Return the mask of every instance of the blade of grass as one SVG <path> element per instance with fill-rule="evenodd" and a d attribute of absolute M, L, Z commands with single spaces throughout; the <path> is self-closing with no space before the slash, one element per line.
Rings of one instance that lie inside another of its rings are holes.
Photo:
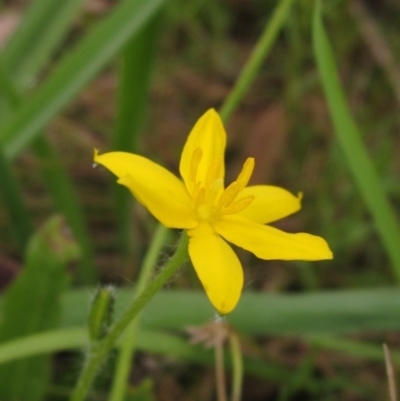
<path fill-rule="evenodd" d="M 73 350 L 86 347 L 88 343 L 88 335 L 86 327 L 76 327 L 66 329 L 52 330 L 23 337 L 0 345 L 0 364 L 34 356 L 68 350 Z M 212 366 L 213 362 L 212 351 L 191 345 L 179 335 L 174 335 L 144 328 L 139 328 L 137 335 L 137 345 L 139 350 L 175 357 L 194 362 L 205 364 Z M 304 336 L 304 340 L 321 350 L 330 350 L 367 360 L 382 362 L 383 356 L 381 346 L 329 336 Z M 287 380 L 292 373 L 279 366 L 275 366 L 244 356 L 244 369 L 246 373 L 253 374 L 261 378 L 279 381 Z M 391 351 L 391 356 L 394 364 L 400 366 L 400 352 Z M 120 341 L 116 346 L 121 347 Z"/>
<path fill-rule="evenodd" d="M 85 0 L 68 0 L 60 1 L 36 0 L 30 3 L 18 27 L 2 52 L 2 61 L 5 67 L 12 75 L 14 82 L 18 83 L 18 88 L 25 88 L 35 82 L 37 73 L 48 60 L 50 54 L 64 36 L 73 18 Z"/>
<path fill-rule="evenodd" d="M 51 75 L 31 97 L 29 101 L 25 102 L 5 125 L 3 126 L 0 139 L 3 144 L 6 157 L 10 158 L 14 157 L 32 140 L 37 136 L 42 128 L 70 101 L 76 96 L 79 92 L 105 65 L 143 26 L 160 8 L 166 0 L 138 0 L 134 1 L 126 0 L 119 4 L 111 15 L 107 17 L 81 41 L 77 47 L 67 56 L 60 63 Z"/>
<path fill-rule="evenodd" d="M 326 335 L 317 335 L 313 336 L 308 336 L 304 339 L 320 349 L 324 349 L 339 352 L 351 356 L 358 357 L 380 362 L 384 361 L 384 357 L 381 346 L 364 342 L 344 339 L 337 337 Z M 400 352 L 397 352 L 394 356 L 394 362 L 398 365 L 400 365 Z"/>
<path fill-rule="evenodd" d="M 28 336 L 2 344 L 0 344 L 0 364 L 42 354 L 56 352 L 66 350 L 75 350 L 87 346 L 88 342 L 87 328 L 78 328 L 54 330 Z M 166 333 L 140 328 L 137 334 L 137 345 L 140 350 L 168 356 L 206 365 L 213 366 L 213 352 L 197 346 L 190 345 L 187 340 L 178 335 L 174 335 Z M 278 382 L 287 380 L 291 372 L 283 367 L 264 361 L 244 356 L 244 369 L 246 373 L 265 379 L 273 380 Z M 225 364 L 229 368 L 228 359 Z M 120 348 L 120 342 L 115 345 Z"/>
<path fill-rule="evenodd" d="M 76 269 L 75 277 L 79 284 L 93 284 L 97 277 L 93 247 L 83 212 L 78 201 L 70 178 L 60 161 L 59 157 L 48 140 L 43 135 L 33 141 L 32 146 L 33 151 L 40 161 L 41 171 L 51 194 L 55 207 L 65 216 L 76 240 L 80 247 L 82 255 Z"/>
<path fill-rule="evenodd" d="M 119 65 L 119 81 L 116 130 L 113 138 L 112 149 L 134 153 L 138 151 L 139 138 L 147 111 L 147 100 L 153 61 L 158 42 L 161 20 L 161 13 L 152 18 L 124 48 Z M 118 243 L 126 266 L 132 263 L 132 251 L 133 237 L 131 220 L 132 198 L 130 193 L 120 186 L 114 184 L 114 202 L 118 228 Z"/>
<path fill-rule="evenodd" d="M 228 322 L 240 332 L 251 334 L 276 334 L 301 335 L 323 333 L 339 334 L 370 331 L 399 330 L 400 326 L 398 315 L 400 308 L 400 290 L 396 288 L 384 287 L 378 289 L 360 290 L 348 290 L 317 292 L 306 294 L 260 294 L 248 292 L 244 293 L 238 306 L 228 317 Z M 214 312 L 205 294 L 199 291 L 185 291 L 169 290 L 156 295 L 143 314 L 142 325 L 147 328 L 176 330 L 191 325 L 200 325 L 211 318 Z M 68 291 L 63 298 L 63 307 L 61 321 L 63 327 L 81 326 L 86 324 L 88 310 L 81 305 L 89 305 L 94 289 L 95 288 L 77 289 Z M 133 295 L 133 289 L 119 289 L 116 294 L 116 316 L 122 312 Z M 0 296 L 0 319 L 2 298 Z"/>
<path fill-rule="evenodd" d="M 87 284 L 93 283 L 96 275 L 92 245 L 89 236 L 85 223 L 84 217 L 76 198 L 73 187 L 68 175 L 60 163 L 58 157 L 47 139 L 42 135 L 33 142 L 33 148 L 34 152 L 39 159 L 41 163 L 42 172 L 53 199 L 55 205 L 65 216 L 82 250 L 82 256 L 77 273 L 77 278 L 80 283 Z M 1 61 L 0 62 L 0 86 L 3 90 L 11 107 L 15 108 L 24 101 L 14 84 L 8 76 Z M 6 192 L 7 200 L 10 204 L 8 209 L 13 222 L 19 222 L 19 219 L 26 219 L 28 212 L 22 213 L 17 210 L 13 211 L 10 207 L 14 208 L 18 206 L 18 201 L 14 199 L 15 194 L 10 199 L 10 193 Z M 1 179 L 5 180 L 8 174 L 4 174 Z M 18 213 L 18 218 L 14 217 Z"/>
<path fill-rule="evenodd" d="M 67 233 L 64 220 L 59 216 L 55 216 L 47 221 L 31 239 L 27 252 L 23 271 L 12 283 L 7 289 L 4 296 L 3 315 L 0 327 L 0 342 L 10 341 L 20 337 L 42 331 L 53 329 L 58 325 L 61 306 L 60 297 L 68 282 L 67 266 L 78 257 L 79 253 L 77 245 Z M 0 367 L 0 399 L 13 401 L 20 400 L 28 400 L 37 401 L 42 400 L 50 377 L 50 359 L 46 356 L 40 356 L 6 364 Z"/>
<path fill-rule="evenodd" d="M 21 252 L 24 253 L 28 241 L 33 232 L 33 226 L 31 220 L 30 214 L 25 204 L 22 192 L 16 179 L 13 174 L 12 169 L 9 162 L 6 159 L 1 146 L 0 148 L 0 191 L 3 203 L 7 211 L 15 238 Z M 10 96 L 14 95 L 13 89 L 9 80 L 8 80 L 3 67 L 0 62 L 0 87 L 5 94 Z"/>
<path fill-rule="evenodd" d="M 28 241 L 33 231 L 29 212 L 26 207 L 21 190 L 17 181 L 14 177 L 9 164 L 5 157 L 1 148 L 0 149 L 0 191 L 3 203 L 7 211 L 7 213 L 10 219 L 10 223 L 17 243 L 20 250 L 23 253 L 26 247 Z"/>
<path fill-rule="evenodd" d="M 335 130 L 335 135 L 344 154 L 350 171 L 373 218 L 385 248 L 391 261 L 394 275 L 400 281 L 400 232 L 396 216 L 384 192 L 371 160 L 361 139 L 361 135 L 351 114 L 340 82 L 331 46 L 323 25 L 321 14 L 321 3 L 317 1 L 314 12 L 313 27 L 313 41 L 315 57 Z"/>
<path fill-rule="evenodd" d="M 224 102 L 219 112 L 223 120 L 227 121 L 232 113 L 233 113 L 244 96 L 249 87 L 254 80 L 256 75 L 259 71 L 264 61 L 276 40 L 279 32 L 286 20 L 291 6 L 294 0 L 281 0 L 278 4 L 271 18 L 266 25 L 263 32 L 254 49 L 250 58 L 242 70 L 238 79 L 237 79 L 233 88 Z"/>

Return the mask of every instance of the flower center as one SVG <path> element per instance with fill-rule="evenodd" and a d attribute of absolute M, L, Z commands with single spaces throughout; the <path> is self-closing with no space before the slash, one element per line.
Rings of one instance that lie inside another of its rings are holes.
<path fill-rule="evenodd" d="M 193 199 L 193 206 L 200 221 L 207 221 L 211 223 L 225 215 L 238 213 L 251 204 L 255 197 L 251 196 L 241 196 L 241 192 L 247 185 L 254 169 L 254 158 L 248 158 L 244 164 L 242 170 L 237 179 L 224 190 L 223 177 L 223 166 L 221 158 L 215 159 L 208 167 L 206 173 L 200 176 L 199 169 L 203 156 L 203 152 L 201 148 L 197 148 L 193 154 L 190 168 L 189 185 L 188 189 Z"/>

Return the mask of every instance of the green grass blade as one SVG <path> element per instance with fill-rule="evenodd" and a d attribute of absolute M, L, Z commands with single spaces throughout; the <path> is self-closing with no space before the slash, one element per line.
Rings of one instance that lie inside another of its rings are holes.
<path fill-rule="evenodd" d="M 364 358 L 373 361 L 383 362 L 384 358 L 382 347 L 364 342 L 351 340 L 347 340 L 337 337 L 330 336 L 324 335 L 326 336 L 317 335 L 319 336 L 309 336 L 305 339 L 315 346 L 320 349 L 326 349 L 342 353 L 351 356 Z M 391 352 L 392 360 L 398 365 L 400 365 L 400 352 Z"/>
<path fill-rule="evenodd" d="M 6 159 L 2 149 L 0 146 L 0 194 L 10 220 L 11 225 L 16 241 L 21 252 L 24 253 L 28 241 L 33 232 L 33 226 L 31 221 L 30 214 L 25 204 L 22 192 L 18 183 L 13 174 L 10 164 Z M 14 101 L 18 95 L 14 90 L 13 86 L 6 73 L 1 62 L 0 63 L 0 88 L 5 95 Z"/>
<path fill-rule="evenodd" d="M 244 293 L 238 306 L 227 318 L 230 323 L 241 332 L 254 335 L 261 334 L 303 335 L 316 334 L 339 334 L 372 331 L 396 330 L 400 329 L 400 322 L 398 315 L 400 308 L 400 290 L 396 288 L 384 287 L 379 289 L 359 290 L 346 290 L 300 294 L 260 294 L 248 292 Z M 214 312 L 204 292 L 169 290 L 156 295 L 144 311 L 142 322 L 143 327 L 158 329 L 181 329 L 189 325 L 202 324 L 213 316 Z M 88 310 L 81 305 L 89 305 L 94 288 L 81 290 L 72 290 L 65 294 L 63 301 L 62 326 L 67 327 L 81 326 L 86 324 Z M 134 295 L 133 289 L 119 289 L 116 294 L 116 315 L 120 314 Z"/>
<path fill-rule="evenodd" d="M 237 79 L 233 88 L 224 102 L 219 112 L 223 120 L 227 121 L 231 115 L 235 110 L 253 81 L 261 66 L 276 40 L 278 34 L 286 20 L 291 6 L 294 0 L 281 0 L 278 4 L 270 20 L 266 26 L 252 53 L 251 57 L 242 70 L 238 79 Z"/>
<path fill-rule="evenodd" d="M 89 340 L 86 326 L 77 328 L 57 330 L 49 330 L 39 333 L 29 335 L 0 344 L 0 365 L 6 363 L 48 353 L 56 352 L 60 350 L 78 349 L 87 345 Z"/>
<path fill-rule="evenodd" d="M 153 61 L 158 41 L 161 19 L 161 14 L 157 14 L 146 25 L 124 48 L 119 65 L 119 82 L 116 129 L 111 148 L 115 150 L 137 153 L 139 137 L 142 130 L 147 112 L 148 94 Z M 113 184 L 115 209 L 118 228 L 118 243 L 123 257 L 127 259 L 125 263 L 130 264 L 130 256 L 133 242 L 131 226 L 132 196 L 126 189 Z"/>
<path fill-rule="evenodd" d="M 74 236 L 81 249 L 81 258 L 77 266 L 75 275 L 77 280 L 80 284 L 93 284 L 97 277 L 94 254 L 93 248 L 83 212 L 76 197 L 72 182 L 62 165 L 59 157 L 49 142 L 43 135 L 33 141 L 32 148 L 36 156 L 40 159 L 41 171 L 51 195 L 55 206 L 59 212 L 63 214 L 72 230 Z"/>
<path fill-rule="evenodd" d="M 60 294 L 65 288 L 68 280 L 67 271 L 67 264 L 78 257 L 78 249 L 74 242 L 65 233 L 64 221 L 58 216 L 49 220 L 32 239 L 29 245 L 24 270 L 7 290 L 4 300 L 3 311 L 3 316 L 0 328 L 0 342 L 8 341 L 32 333 L 49 330 L 57 326 L 60 314 Z M 23 400 L 40 401 L 43 397 L 50 374 L 50 360 L 46 357 L 36 357 L 1 366 L 0 371 L 0 400 Z"/>
<path fill-rule="evenodd" d="M 77 270 L 77 277 L 79 282 L 85 284 L 93 283 L 96 276 L 93 251 L 87 228 L 85 222 L 84 217 L 74 192 L 73 186 L 68 175 L 60 163 L 59 159 L 51 145 L 43 135 L 33 141 L 33 148 L 34 152 L 41 162 L 42 173 L 52 196 L 55 205 L 65 216 L 82 250 L 82 258 Z M 16 195 L 8 185 L 5 185 L 0 188 L 5 188 L 6 192 L 5 202 L 12 220 L 16 225 L 16 229 L 22 233 L 17 236 L 21 236 L 25 243 L 30 233 L 25 227 L 18 228 L 20 224 L 24 224 L 29 225 L 29 212 L 20 210 L 22 199 L 16 199 Z M 11 108 L 15 108 L 23 102 L 22 98 L 14 84 L 7 75 L 2 63 L 0 61 L 0 86 L 3 90 Z M 0 181 L 10 181 L 5 168 L 3 168 L 4 174 L 0 177 Z"/>
<path fill-rule="evenodd" d="M 384 245 L 392 263 L 395 276 L 400 280 L 400 232 L 396 216 L 391 207 L 380 183 L 372 162 L 361 139 L 361 135 L 351 114 L 341 85 L 330 44 L 322 22 L 320 2 L 316 2 L 313 23 L 313 39 L 314 51 L 321 79 L 335 130 L 335 134 L 343 152 L 350 171 L 373 218 Z"/>
<path fill-rule="evenodd" d="M 28 241 L 33 231 L 32 225 L 29 212 L 25 205 L 24 199 L 18 183 L 13 174 L 8 161 L 6 160 L 1 148 L 0 149 L 0 193 L 2 202 L 6 209 L 10 220 L 10 222 L 16 241 L 21 252 L 24 252 Z"/>
<path fill-rule="evenodd" d="M 76 96 L 79 92 L 110 60 L 144 25 L 160 8 L 166 0 L 138 0 L 134 1 L 126 0 L 118 5 L 112 14 L 99 23 L 58 66 L 42 86 L 33 94 L 28 102 L 24 103 L 6 124 L 2 127 L 0 139 L 4 146 L 5 156 L 11 158 L 15 156 L 32 140 L 37 136 L 42 128 L 70 101 Z"/>
<path fill-rule="evenodd" d="M 0 364 L 25 358 L 59 351 L 76 350 L 87 346 L 88 342 L 87 328 L 73 328 L 71 329 L 55 330 L 27 336 L 0 345 Z M 149 352 L 182 359 L 188 361 L 212 366 L 214 362 L 213 350 L 206 350 L 202 347 L 193 345 L 179 335 L 177 336 L 162 332 L 140 328 L 137 337 L 137 344 L 139 349 L 145 352 Z M 276 381 L 286 381 L 292 372 L 280 366 L 276 365 L 257 359 L 246 357 L 244 359 L 244 368 L 245 372 L 264 379 L 268 379 Z M 229 369 L 229 360 L 226 365 Z M 119 342 L 115 346 L 120 347 Z"/>
<path fill-rule="evenodd" d="M 29 5 L 17 29 L 4 49 L 2 53 L 2 60 L 6 68 L 12 75 L 19 88 L 24 88 L 31 85 L 35 80 L 38 72 L 48 60 L 49 56 L 56 46 L 64 36 L 73 18 L 84 0 L 68 0 L 60 1 L 36 0 Z"/>

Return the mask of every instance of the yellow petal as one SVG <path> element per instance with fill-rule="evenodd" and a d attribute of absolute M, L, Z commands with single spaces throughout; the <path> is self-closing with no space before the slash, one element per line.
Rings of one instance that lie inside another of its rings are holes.
<path fill-rule="evenodd" d="M 230 246 L 217 234 L 214 231 L 210 225 L 203 223 L 194 229 L 188 230 L 189 240 L 189 254 L 194 267 L 213 306 L 222 314 L 226 314 L 232 311 L 239 300 L 243 285 L 243 271 L 239 260 Z"/>
<path fill-rule="evenodd" d="M 254 196 L 254 199 L 249 206 L 242 211 L 238 213 L 241 216 L 258 223 L 265 224 L 278 220 L 298 211 L 301 207 L 301 196 L 296 197 L 286 190 L 282 188 L 274 186 L 258 185 L 260 186 L 250 186 L 243 189 L 238 196 L 237 200 L 251 196 Z"/>
<path fill-rule="evenodd" d="M 213 225 L 215 230 L 228 241 L 246 250 L 251 252 L 261 259 L 302 260 L 312 261 L 315 260 L 332 259 L 333 255 L 328 245 L 324 239 L 320 237 L 305 233 L 289 234 L 273 227 L 261 225 L 236 215 L 224 217 Z"/>
<path fill-rule="evenodd" d="M 202 156 L 197 168 L 197 174 L 196 181 L 205 182 L 209 170 L 217 160 L 223 161 L 226 143 L 226 133 L 219 115 L 214 109 L 210 109 L 198 120 L 189 135 L 182 152 L 180 164 L 180 173 L 188 188 L 191 188 L 191 171 L 193 167 L 193 157 L 200 152 L 196 149 L 202 149 Z M 223 181 L 224 173 L 224 163 L 221 163 L 220 177 Z"/>
<path fill-rule="evenodd" d="M 128 188 L 141 204 L 143 204 L 164 226 L 172 228 L 193 228 L 197 223 L 194 212 L 191 206 L 191 200 L 182 181 L 161 166 L 141 156 L 124 152 L 111 152 L 100 155 L 95 154 L 95 162 L 104 166 L 119 178 L 118 182 Z"/>

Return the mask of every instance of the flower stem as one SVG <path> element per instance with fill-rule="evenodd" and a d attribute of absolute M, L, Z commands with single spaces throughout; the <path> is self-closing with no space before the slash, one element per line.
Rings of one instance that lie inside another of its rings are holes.
<path fill-rule="evenodd" d="M 131 364 L 132 355 L 134 354 L 137 343 L 137 334 L 141 313 L 139 313 L 133 321 L 128 326 L 118 357 L 118 359 L 109 401 L 120 401 L 125 399 L 126 388 Z M 170 230 L 159 224 L 143 263 L 137 285 L 135 290 L 139 293 L 142 293 L 150 281 L 152 275 L 156 264 L 159 253 L 166 241 Z"/>
<path fill-rule="evenodd" d="M 223 341 L 216 341 L 215 346 L 215 362 L 216 378 L 217 400 L 220 401 L 227 401 L 226 393 L 225 380 L 225 373 L 223 349 L 224 346 Z"/>
<path fill-rule="evenodd" d="M 131 304 L 122 315 L 114 324 L 105 338 L 101 341 L 92 350 L 85 365 L 70 399 L 70 401 L 83 401 L 89 390 L 97 372 L 101 366 L 118 339 L 131 322 L 161 288 L 177 271 L 188 259 L 188 238 L 185 232 L 183 233 L 179 242 L 175 253 L 169 260 L 158 275 L 154 279 Z"/>
<path fill-rule="evenodd" d="M 241 397 L 243 377 L 243 361 L 240 343 L 238 335 L 231 329 L 229 336 L 229 340 L 232 360 L 232 369 L 233 373 L 232 382 L 232 388 L 231 401 L 240 401 Z"/>

